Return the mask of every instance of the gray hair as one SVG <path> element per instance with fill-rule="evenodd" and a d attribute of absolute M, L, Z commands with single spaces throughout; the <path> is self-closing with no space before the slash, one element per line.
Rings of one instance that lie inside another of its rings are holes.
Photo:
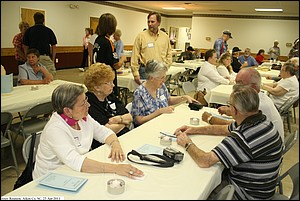
<path fill-rule="evenodd" d="M 155 60 L 149 60 L 146 65 L 145 70 L 146 76 L 148 80 L 150 76 L 154 77 L 158 77 L 162 74 L 160 73 L 166 73 L 168 71 L 168 67 L 167 66 L 164 62 Z"/>
<path fill-rule="evenodd" d="M 122 33 L 120 29 L 116 29 L 115 33 L 113 33 L 117 36 L 121 37 Z"/>
<path fill-rule="evenodd" d="M 54 111 L 55 111 L 59 114 L 63 114 L 63 110 L 66 106 L 67 107 L 72 109 L 76 103 L 78 96 L 85 92 L 85 88 L 81 85 L 71 84 L 64 84 L 60 85 L 53 91 L 51 100 Z"/>
<path fill-rule="evenodd" d="M 259 107 L 259 97 L 257 92 L 251 87 L 247 85 L 243 85 L 237 84 L 233 86 L 233 90 L 230 96 L 230 101 L 233 106 L 241 113 L 245 115 L 246 114 L 250 112 L 257 112 Z"/>

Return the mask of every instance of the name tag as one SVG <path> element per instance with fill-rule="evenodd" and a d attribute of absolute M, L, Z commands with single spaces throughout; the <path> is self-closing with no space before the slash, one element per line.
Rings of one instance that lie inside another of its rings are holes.
<path fill-rule="evenodd" d="M 148 43 L 148 48 L 153 48 L 154 47 L 154 43 L 152 42 L 150 43 Z"/>
<path fill-rule="evenodd" d="M 116 108 L 116 107 L 115 103 L 111 103 L 110 106 L 111 109 L 115 110 Z"/>
<path fill-rule="evenodd" d="M 165 95 L 161 95 L 160 98 L 160 100 L 165 100 L 166 99 Z"/>

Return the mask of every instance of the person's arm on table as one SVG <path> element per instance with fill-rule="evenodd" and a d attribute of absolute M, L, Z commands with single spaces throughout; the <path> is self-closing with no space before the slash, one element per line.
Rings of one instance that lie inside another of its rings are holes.
<path fill-rule="evenodd" d="M 136 122 L 140 125 L 162 114 L 167 113 L 171 113 L 173 112 L 175 108 L 172 106 L 166 106 L 168 107 L 161 108 L 150 114 L 146 116 L 136 116 L 135 118 Z"/>
<path fill-rule="evenodd" d="M 216 125 L 227 125 L 231 124 L 234 120 L 227 120 L 219 118 L 214 116 L 211 113 L 205 112 L 202 115 L 202 119 L 203 121 L 209 123 L 207 124 Z"/>
<path fill-rule="evenodd" d="M 199 167 L 204 168 L 208 168 L 217 163 L 218 161 L 219 163 L 219 159 L 215 153 L 211 151 L 207 152 L 205 152 L 197 147 L 192 141 L 185 133 L 183 133 L 177 136 L 177 144 L 178 144 L 186 149 L 186 150 L 190 155 Z"/>
<path fill-rule="evenodd" d="M 230 133 L 228 129 L 228 125 L 213 125 L 205 126 L 193 127 L 185 125 L 176 129 L 174 133 L 177 136 L 181 134 L 182 133 L 184 133 L 188 135 L 196 135 L 200 134 L 205 135 L 219 135 L 226 136 Z"/>
<path fill-rule="evenodd" d="M 187 95 L 182 95 L 184 96 L 170 96 L 168 102 L 169 105 L 174 105 L 179 103 L 185 100 L 189 103 L 196 102 L 200 104 L 198 101 L 191 97 Z"/>
<path fill-rule="evenodd" d="M 275 96 L 281 96 L 287 93 L 288 91 L 283 88 L 282 87 L 277 85 L 278 84 L 271 83 L 269 83 L 274 85 L 272 86 L 276 85 L 276 87 L 272 87 L 267 84 L 262 84 L 262 89 L 266 90 L 267 91 L 271 94 Z"/>

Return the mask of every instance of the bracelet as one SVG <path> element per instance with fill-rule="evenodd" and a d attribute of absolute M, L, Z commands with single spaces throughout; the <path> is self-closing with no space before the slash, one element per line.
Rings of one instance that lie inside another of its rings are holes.
<path fill-rule="evenodd" d="M 185 150 L 188 151 L 189 147 L 194 143 L 192 142 L 190 142 L 185 145 Z"/>
<path fill-rule="evenodd" d="M 210 125 L 211 123 L 210 122 L 213 116 L 212 115 L 208 117 L 207 121 Z"/>
<path fill-rule="evenodd" d="M 123 123 L 123 118 L 120 114 L 120 119 L 121 119 L 120 123 Z"/>

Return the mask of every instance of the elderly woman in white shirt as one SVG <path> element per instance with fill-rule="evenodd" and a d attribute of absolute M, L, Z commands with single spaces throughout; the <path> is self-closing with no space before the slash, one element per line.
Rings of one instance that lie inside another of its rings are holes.
<path fill-rule="evenodd" d="M 54 112 L 42 132 L 37 152 L 35 166 L 33 172 L 33 179 L 36 179 L 48 173 L 65 164 L 67 166 L 75 171 L 90 173 L 114 173 L 131 178 L 139 177 L 143 176 L 143 172 L 130 164 L 116 164 L 104 162 L 89 158 L 85 154 L 90 150 L 93 139 L 111 146 L 111 150 L 108 156 L 113 161 L 120 162 L 125 160 L 125 156 L 120 143 L 115 133 L 110 129 L 100 124 L 96 121 L 87 113 L 90 105 L 87 100 L 83 86 L 72 84 L 63 84 L 65 85 L 60 85 L 53 91 L 51 100 Z"/>
<path fill-rule="evenodd" d="M 299 84 L 298 80 L 296 76 L 295 67 L 293 63 L 287 62 L 285 63 L 284 63 L 280 71 L 281 80 L 277 82 L 266 84 L 262 84 L 262 88 L 270 93 L 270 97 L 274 103 L 277 108 L 279 108 L 289 99 L 293 97 L 295 101 L 298 96 L 299 98 Z"/>
<path fill-rule="evenodd" d="M 228 52 L 226 52 L 222 54 L 217 62 L 217 65 L 216 65 L 218 73 L 222 76 L 227 79 L 230 79 L 232 81 L 235 79 L 236 75 L 236 74 L 233 70 L 232 65 L 231 67 L 232 58 L 231 54 Z"/>
<path fill-rule="evenodd" d="M 216 67 L 217 63 L 217 54 L 215 50 L 214 49 L 210 49 L 206 51 L 205 56 L 205 63 L 202 65 L 198 74 L 198 86 L 197 90 L 201 90 L 202 92 L 205 88 L 208 92 L 209 91 L 217 86 L 221 84 L 225 84 L 226 85 L 230 84 L 230 80 L 228 76 L 228 78 L 225 78 L 219 74 Z"/>

